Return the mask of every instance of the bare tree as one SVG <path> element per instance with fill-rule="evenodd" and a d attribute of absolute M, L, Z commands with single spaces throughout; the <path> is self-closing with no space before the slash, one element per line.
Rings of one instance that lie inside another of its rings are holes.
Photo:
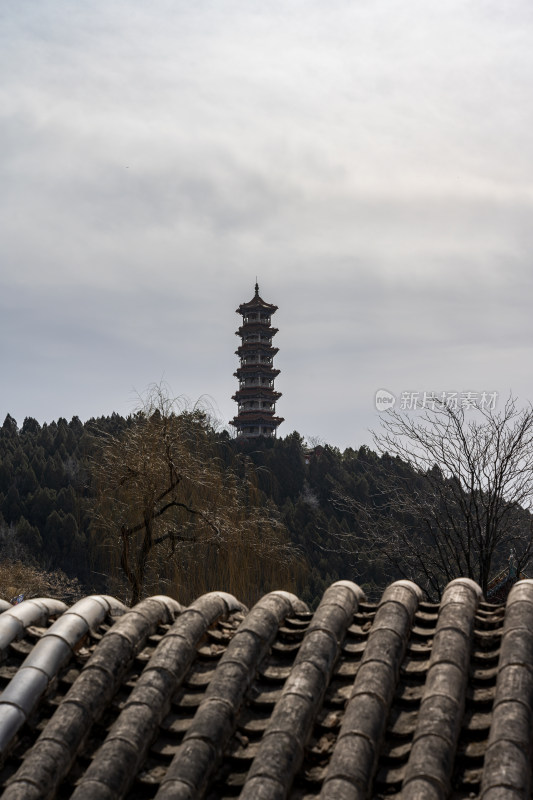
<path fill-rule="evenodd" d="M 501 412 L 485 409 L 455 409 L 439 401 L 418 415 L 409 415 L 390 410 L 381 416 L 382 430 L 372 434 L 380 457 L 371 496 L 363 501 L 338 494 L 336 504 L 356 515 L 356 531 L 344 538 L 344 543 L 365 557 L 384 561 L 397 574 L 423 583 L 431 596 L 439 596 L 444 584 L 455 577 L 466 576 L 477 581 L 485 594 L 497 558 L 506 558 L 512 549 L 516 555 L 518 572 L 526 568 L 532 555 L 533 443 L 533 407 L 519 408 L 511 395 Z"/>
<path fill-rule="evenodd" d="M 120 433 L 101 435 L 92 467 L 95 502 L 92 538 L 106 548 L 108 563 L 118 560 L 130 590 L 131 602 L 137 603 L 148 586 L 159 591 L 165 580 L 169 586 L 177 575 L 184 578 L 180 565 L 187 563 L 189 571 L 204 572 L 207 563 L 213 565 L 228 559 L 228 551 L 244 573 L 240 551 L 255 552 L 267 573 L 267 565 L 289 564 L 295 557 L 286 540 L 283 527 L 269 509 L 259 507 L 251 502 L 251 483 L 223 465 L 217 454 L 209 418 L 202 409 L 185 410 L 158 385 L 150 390 L 142 406 Z"/>

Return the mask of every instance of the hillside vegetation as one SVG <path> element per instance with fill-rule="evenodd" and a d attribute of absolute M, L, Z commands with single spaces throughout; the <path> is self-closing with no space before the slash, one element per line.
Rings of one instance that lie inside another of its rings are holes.
<path fill-rule="evenodd" d="M 217 504 L 224 493 L 224 487 L 247 488 L 228 519 L 236 519 L 238 538 L 221 534 L 213 508 L 213 486 L 206 487 L 203 498 L 201 480 L 189 492 L 187 502 L 202 510 L 201 521 L 189 514 L 174 518 L 165 536 L 171 550 L 150 553 L 143 593 L 165 592 L 186 602 L 200 592 L 222 587 L 251 602 L 269 589 L 282 588 L 295 591 L 313 606 L 328 584 L 339 579 L 357 580 L 371 597 L 396 577 L 380 554 L 351 536 L 358 522 L 339 498 L 350 497 L 368 505 L 377 516 L 385 512 L 388 500 L 380 476 L 390 474 L 391 458 L 378 456 L 367 448 L 339 450 L 327 445 L 309 448 L 297 431 L 283 438 L 239 442 L 212 428 L 206 420 L 199 420 L 212 449 L 209 459 L 215 459 L 222 471 L 217 476 Z M 72 580 L 78 581 L 86 592 L 105 591 L 130 599 L 118 542 L 103 525 L 95 504 L 97 492 L 93 475 L 103 441 L 127 435 L 136 418 L 113 415 L 82 422 L 76 417 L 41 425 L 35 419 L 26 418 L 21 426 L 8 414 L 0 429 L 0 551 L 3 564 L 26 564 L 37 575 L 63 575 L 64 581 L 56 580 L 56 595 L 72 596 Z M 25 592 L 24 577 L 8 568 L 0 576 L 0 596 Z M 419 477 L 398 459 L 393 466 L 407 483 L 415 488 Z M 280 551 L 260 547 L 261 531 L 268 522 L 270 539 Z M 413 536 L 425 536 L 413 519 Z M 252 518 L 258 535 L 248 537 Z M 508 553 L 500 553 L 497 567 L 505 563 Z M 214 533 L 206 539 L 206 524 Z"/>

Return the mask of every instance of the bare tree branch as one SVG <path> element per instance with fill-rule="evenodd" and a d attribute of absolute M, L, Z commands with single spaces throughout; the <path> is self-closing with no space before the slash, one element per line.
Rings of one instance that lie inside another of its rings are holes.
<path fill-rule="evenodd" d="M 157 386 L 152 388 L 141 409 L 129 420 L 125 429 L 117 435 L 99 436 L 100 445 L 92 466 L 95 501 L 93 533 L 107 549 L 111 558 L 117 559 L 130 590 L 132 603 L 138 602 L 148 586 L 158 585 L 163 577 L 171 582 L 189 560 L 192 550 L 197 554 L 196 569 L 200 574 L 209 562 L 210 570 L 233 552 L 238 556 L 244 546 L 248 548 L 250 563 L 258 559 L 263 563 L 278 558 L 288 565 L 295 561 L 295 553 L 288 545 L 284 529 L 270 508 L 260 507 L 252 499 L 252 485 L 248 477 L 238 478 L 235 472 L 223 464 L 213 443 L 213 433 L 208 415 L 197 406 L 190 412 L 171 400 L 163 388 Z M 241 573 L 246 575 L 246 567 L 241 564 Z"/>
<path fill-rule="evenodd" d="M 486 409 L 466 412 L 436 401 L 434 410 L 426 409 L 419 415 L 408 415 L 391 410 L 382 415 L 382 429 L 372 434 L 381 459 L 373 497 L 364 502 L 337 493 L 336 504 L 353 514 L 358 526 L 351 536 L 351 545 L 382 557 L 398 574 L 420 581 L 431 595 L 438 595 L 447 581 L 454 577 L 467 576 L 477 581 L 486 593 L 496 557 L 505 558 L 513 547 L 520 570 L 528 566 L 532 555 L 533 447 L 533 408 L 529 405 L 521 410 L 511 395 L 500 413 Z"/>

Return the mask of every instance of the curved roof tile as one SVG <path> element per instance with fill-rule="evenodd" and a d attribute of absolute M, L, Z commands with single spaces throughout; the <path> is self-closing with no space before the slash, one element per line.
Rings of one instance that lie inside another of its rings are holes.
<path fill-rule="evenodd" d="M 320 797 L 326 800 L 343 800 L 355 797 L 367 797 L 376 767 L 379 747 L 383 739 L 386 721 L 392 704 L 401 666 L 414 618 L 422 592 L 416 585 L 406 581 L 399 581 L 386 589 L 375 616 L 344 714 L 337 742 L 325 776 L 323 788 Z"/>
<path fill-rule="evenodd" d="M 460 729 L 463 718 L 466 690 L 468 682 L 475 614 L 482 592 L 475 583 L 458 579 L 448 584 L 441 602 L 426 680 L 402 787 L 402 799 L 413 800 L 422 797 L 439 799 L 448 797 L 451 789 L 451 766 L 454 762 Z"/>
<path fill-rule="evenodd" d="M 198 643 L 215 621 L 228 615 L 230 609 L 241 612 L 242 606 L 230 594 L 212 593 L 203 596 L 182 612 L 174 624 L 163 637 L 145 668 L 116 722 L 73 795 L 76 799 L 99 796 L 123 797 L 141 764 L 163 718 L 168 713 L 171 699 L 183 680 L 195 656 Z M 109 764 L 115 764 L 116 768 L 110 771 Z"/>
<path fill-rule="evenodd" d="M 16 732 L 28 718 L 46 690 L 50 681 L 54 679 L 59 670 L 69 659 L 74 649 L 87 633 L 101 621 L 112 608 L 125 610 L 124 606 L 117 600 L 100 595 L 80 599 L 72 608 L 65 611 L 43 635 L 28 655 L 21 667 L 0 696 L 0 758 L 4 757 Z M 11 611 L 3 612 L 13 618 Z"/>
<path fill-rule="evenodd" d="M 280 626 L 286 617 L 294 612 L 292 598 L 287 593 L 273 592 L 258 602 L 239 626 L 221 658 L 186 734 L 183 743 L 173 759 L 162 782 L 157 798 L 189 796 L 195 797 L 203 796 L 213 770 L 219 763 L 229 740 L 234 732 L 234 720 L 243 703 L 245 695 L 255 676 L 260 663 L 269 651 Z M 295 605 L 302 605 L 295 597 Z"/>
<path fill-rule="evenodd" d="M 293 800 L 367 798 L 530 798 L 533 707 L 533 581 L 521 581 L 512 589 L 505 607 L 486 604 L 474 582 L 459 579 L 448 585 L 439 604 L 427 603 L 417 585 L 403 580 L 389 586 L 378 604 L 368 602 L 360 588 L 347 580 L 330 586 L 314 614 L 295 596 L 281 591 L 265 596 L 248 612 L 236 598 L 220 592 L 204 595 L 186 608 L 167 597 L 148 598 L 129 610 L 109 598 L 86 598 L 68 610 L 51 600 L 27 601 L 0 614 L 0 642 L 4 660 L 0 666 L 0 741 L 3 749 L 0 783 L 5 800 L 124 798 L 289 798 Z"/>
<path fill-rule="evenodd" d="M 154 633 L 161 622 L 169 621 L 171 613 L 180 611 L 178 604 L 168 598 L 153 598 L 142 601 L 134 608 L 126 612 L 99 642 L 89 662 L 60 705 L 4 794 L 5 798 L 50 796 L 67 772 L 91 725 L 98 719 L 121 684 L 121 680 L 134 658 L 144 646 L 148 636 Z M 72 616 L 65 614 L 61 619 L 68 622 Z M 94 604 L 89 610 L 99 612 Z M 94 626 L 96 620 L 93 612 L 92 622 Z"/>
<path fill-rule="evenodd" d="M 340 652 L 340 648 L 359 602 L 364 596 L 359 587 L 344 582 L 331 586 L 326 592 L 306 631 L 295 660 L 262 738 L 261 744 L 251 766 L 241 797 L 245 800 L 283 797 L 285 785 L 292 783 L 292 779 L 301 765 L 304 755 L 303 748 L 308 740 L 315 717 L 320 707 L 325 690 L 330 681 L 333 668 Z"/>
<path fill-rule="evenodd" d="M 14 639 L 23 636 L 26 628 L 31 625 L 45 624 L 48 619 L 53 616 L 58 616 L 67 611 L 67 606 L 61 601 L 43 598 L 26 600 L 15 606 L 8 605 L 8 609 L 0 613 L 0 654 L 4 655 L 7 648 Z"/>
<path fill-rule="evenodd" d="M 492 722 L 484 764 L 480 797 L 484 800 L 508 796 L 529 797 L 531 792 L 531 726 L 533 703 L 533 580 L 525 580 L 514 585 L 508 597 L 502 637 L 495 696 L 492 712 Z"/>

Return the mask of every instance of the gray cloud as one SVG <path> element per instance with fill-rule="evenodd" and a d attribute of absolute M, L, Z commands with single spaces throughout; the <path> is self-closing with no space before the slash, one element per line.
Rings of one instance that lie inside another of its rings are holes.
<path fill-rule="evenodd" d="M 430 4 L 423 0 L 364 2 L 274 2 L 260 8 L 245 2 L 98 2 L 82 6 L 59 0 L 25 3 L 3 12 L 0 33 L 0 296 L 3 381 L 0 413 L 41 418 L 130 411 L 135 391 L 164 377 L 178 394 L 211 396 L 225 421 L 234 414 L 236 305 L 250 297 L 257 273 L 265 299 L 278 304 L 280 413 L 287 419 L 280 433 L 296 429 L 343 446 L 368 441 L 367 427 L 375 425 L 374 390 L 513 390 L 526 399 L 533 395 L 525 364 L 529 354 L 533 185 L 532 8 L 526 1 Z"/>

